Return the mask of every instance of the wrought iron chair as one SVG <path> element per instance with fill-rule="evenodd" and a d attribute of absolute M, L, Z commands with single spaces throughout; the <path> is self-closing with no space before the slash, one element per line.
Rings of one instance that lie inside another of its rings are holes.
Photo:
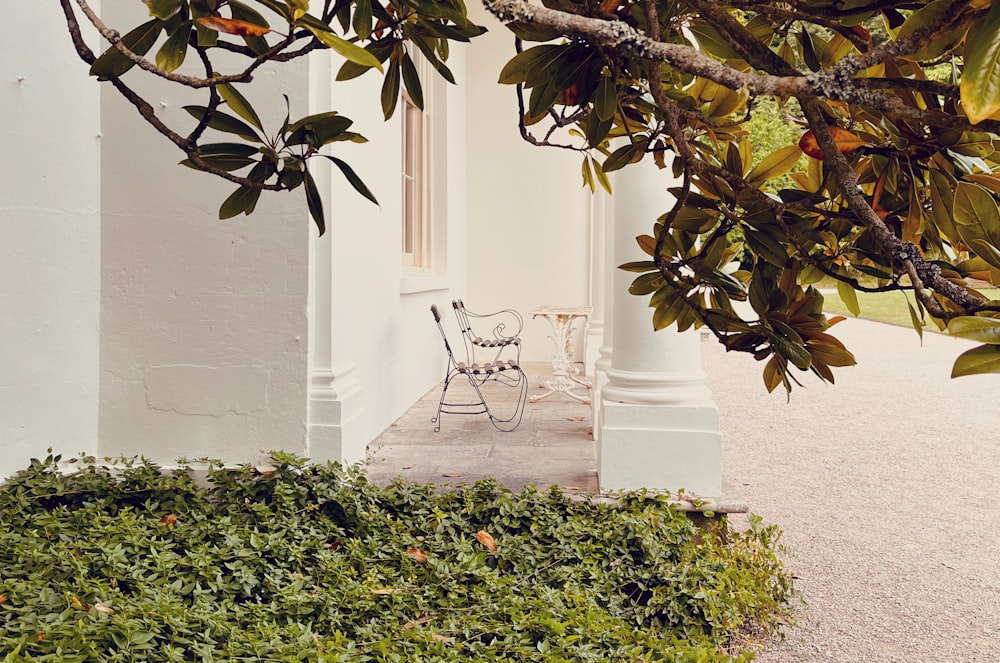
<path fill-rule="evenodd" d="M 468 310 L 461 299 L 452 302 L 456 318 L 463 337 L 470 363 L 476 363 L 477 357 L 486 357 L 493 363 L 506 357 L 519 363 L 521 345 L 520 334 L 523 328 L 523 317 L 514 309 L 505 309 L 491 314 L 477 314 Z"/>
<path fill-rule="evenodd" d="M 487 414 L 493 426 L 503 432 L 513 431 L 520 424 L 527 396 L 528 379 L 515 359 L 496 359 L 481 364 L 474 362 L 471 351 L 467 362 L 461 362 L 456 359 L 444 330 L 440 313 L 436 305 L 432 305 L 431 310 L 443 340 L 448 357 L 448 366 L 436 416 L 431 419 L 435 425 L 434 432 L 440 432 L 442 414 Z M 495 403 L 491 406 L 484 395 L 484 388 L 490 384 L 495 384 L 516 389 L 514 403 L 504 402 L 514 408 L 512 413 L 499 414 Z M 448 391 L 453 382 L 459 375 L 467 377 L 472 392 L 466 392 L 468 400 L 464 402 L 447 400 Z"/>

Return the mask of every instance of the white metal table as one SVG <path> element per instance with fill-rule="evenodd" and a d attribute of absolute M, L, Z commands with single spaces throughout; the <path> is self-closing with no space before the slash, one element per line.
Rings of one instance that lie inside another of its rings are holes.
<path fill-rule="evenodd" d="M 579 377 L 580 369 L 574 363 L 573 343 L 574 325 L 577 320 L 583 320 L 585 324 L 592 312 L 592 306 L 543 306 L 531 310 L 531 318 L 544 317 L 552 327 L 552 339 L 555 347 L 551 359 L 553 370 L 552 374 L 541 382 L 547 389 L 546 393 L 530 396 L 529 402 L 537 402 L 558 392 L 586 404 L 591 404 L 590 394 L 582 395 L 572 391 L 578 384 L 589 390 L 593 387 L 590 382 Z"/>

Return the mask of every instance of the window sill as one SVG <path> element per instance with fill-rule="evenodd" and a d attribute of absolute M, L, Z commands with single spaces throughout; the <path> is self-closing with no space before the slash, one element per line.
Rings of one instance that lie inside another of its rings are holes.
<path fill-rule="evenodd" d="M 440 274 L 404 274 L 400 280 L 400 294 L 410 294 L 429 291 L 446 290 L 449 288 L 449 280 L 446 275 Z"/>

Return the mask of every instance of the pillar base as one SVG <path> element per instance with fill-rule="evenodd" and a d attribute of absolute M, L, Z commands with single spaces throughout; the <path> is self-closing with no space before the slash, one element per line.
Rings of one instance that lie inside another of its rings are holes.
<path fill-rule="evenodd" d="M 363 423 L 363 404 L 361 383 L 354 374 L 355 365 L 351 364 L 329 371 L 314 371 L 309 402 L 309 458 L 317 463 L 330 461 L 353 464 L 364 460 L 368 440 L 364 438 Z"/>
<path fill-rule="evenodd" d="M 603 397 L 601 405 L 601 429 L 598 447 L 598 472 L 601 491 L 641 490 L 664 490 L 676 493 L 682 490 L 687 494 L 702 497 L 717 497 L 722 495 L 721 439 L 717 409 L 712 405 L 699 406 L 623 403 L 610 401 Z"/>

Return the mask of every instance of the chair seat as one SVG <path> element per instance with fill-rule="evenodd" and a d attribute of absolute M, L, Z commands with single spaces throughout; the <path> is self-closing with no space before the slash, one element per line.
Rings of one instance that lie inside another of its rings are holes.
<path fill-rule="evenodd" d="M 456 367 L 459 372 L 463 374 L 482 375 L 486 375 L 507 370 L 518 370 L 518 364 L 513 360 L 504 361 L 500 360 L 495 362 L 488 362 L 484 364 L 475 364 L 468 366 L 463 362 L 457 363 Z"/>
<path fill-rule="evenodd" d="M 520 338 L 487 339 L 483 339 L 482 337 L 476 337 L 472 342 L 481 347 L 488 348 L 497 348 L 520 344 Z"/>

